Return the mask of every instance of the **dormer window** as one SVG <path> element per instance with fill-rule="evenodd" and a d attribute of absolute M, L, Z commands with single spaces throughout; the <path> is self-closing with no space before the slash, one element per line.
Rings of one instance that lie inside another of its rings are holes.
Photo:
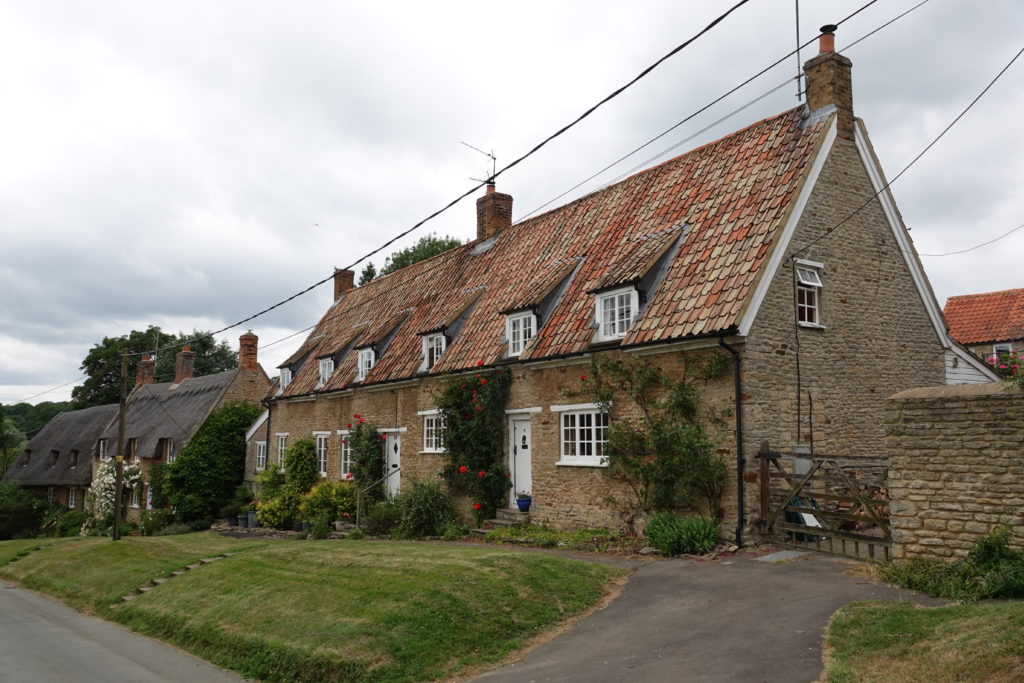
<path fill-rule="evenodd" d="M 621 339 L 625 336 L 639 307 L 639 297 L 636 287 L 630 286 L 601 293 L 596 296 L 596 314 L 598 326 L 598 338 L 602 341 Z"/>
<path fill-rule="evenodd" d="M 442 333 L 429 334 L 423 338 L 423 351 L 424 363 L 423 370 L 428 370 L 433 367 L 446 350 L 446 336 Z"/>
<path fill-rule="evenodd" d="M 79 452 L 77 449 L 73 449 L 70 451 L 69 468 L 74 468 L 78 465 Z"/>
<path fill-rule="evenodd" d="M 795 263 L 797 321 L 799 325 L 807 327 L 821 327 L 821 292 L 823 285 L 820 275 L 823 264 L 809 261 L 797 260 Z"/>
<path fill-rule="evenodd" d="M 334 371 L 334 362 L 333 358 L 323 358 L 319 360 L 319 378 L 317 388 L 321 387 L 325 385 Z"/>
<path fill-rule="evenodd" d="M 48 464 L 49 467 L 54 467 L 59 459 L 59 450 L 51 450 L 50 453 Z"/>
<path fill-rule="evenodd" d="M 358 357 L 357 380 L 361 381 L 365 379 L 374 366 L 375 362 L 375 352 L 373 348 L 364 348 L 359 350 Z"/>
<path fill-rule="evenodd" d="M 290 368 L 285 367 L 280 369 L 280 387 L 282 390 L 286 389 L 292 380 L 292 373 Z"/>
<path fill-rule="evenodd" d="M 101 461 L 107 460 L 109 458 L 108 449 L 108 440 L 105 438 L 98 440 L 98 451 L 99 457 Z"/>
<path fill-rule="evenodd" d="M 508 357 L 518 357 L 524 350 L 528 342 L 534 337 L 536 330 L 536 314 L 528 313 L 511 314 L 506 316 L 506 336 L 508 340 Z"/>

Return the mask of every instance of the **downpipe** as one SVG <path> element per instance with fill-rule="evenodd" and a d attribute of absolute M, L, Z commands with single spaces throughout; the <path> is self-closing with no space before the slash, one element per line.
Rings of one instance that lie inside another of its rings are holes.
<path fill-rule="evenodd" d="M 741 356 L 737 349 L 725 342 L 725 336 L 723 333 L 719 338 L 719 346 L 728 351 L 733 357 L 735 418 L 736 461 L 738 509 L 738 519 L 735 534 L 735 545 L 742 547 L 742 533 L 745 526 L 745 500 L 744 477 L 745 463 L 744 452 L 741 395 Z"/>

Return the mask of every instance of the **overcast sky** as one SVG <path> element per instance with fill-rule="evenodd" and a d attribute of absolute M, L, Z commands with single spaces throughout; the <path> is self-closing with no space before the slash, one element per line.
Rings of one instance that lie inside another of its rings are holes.
<path fill-rule="evenodd" d="M 702 28 L 730 4 L 711 0 L 642 2 L 351 2 L 156 1 L 50 2 L 0 2 L 0 402 L 13 403 L 77 378 L 82 358 L 97 341 L 156 323 L 168 331 L 220 328 L 274 303 L 343 267 L 469 189 L 487 173 L 488 160 L 459 141 L 497 153 L 499 167 L 517 157 Z M 846 51 L 844 47 L 916 4 L 916 0 L 881 0 L 840 27 L 835 43 L 854 62 L 854 109 L 865 121 L 886 173 L 892 177 L 937 135 L 1024 45 L 1024 2 L 934 0 Z M 753 0 L 577 127 L 499 179 L 498 188 L 515 196 L 515 218 L 528 214 L 679 121 L 793 49 L 796 41 L 792 0 Z M 892 187 L 920 253 L 939 254 L 970 248 L 1024 224 L 1024 57 L 948 135 Z M 633 157 L 557 201 L 556 207 L 663 153 L 674 155 L 798 104 L 793 82 L 703 133 L 705 127 L 796 75 L 795 57 Z M 941 306 L 947 296 L 1022 287 L 1023 231 L 963 255 L 922 258 Z M 222 337 L 232 343 L 250 326 L 266 345 L 313 324 L 330 302 L 328 284 Z M 804 1 L 799 22 L 803 41 L 867 1 Z M 405 246 L 430 230 L 468 240 L 476 231 L 472 197 L 395 246 Z M 299 335 L 260 351 L 269 374 L 303 339 Z M 71 385 L 30 400 L 67 400 Z"/>

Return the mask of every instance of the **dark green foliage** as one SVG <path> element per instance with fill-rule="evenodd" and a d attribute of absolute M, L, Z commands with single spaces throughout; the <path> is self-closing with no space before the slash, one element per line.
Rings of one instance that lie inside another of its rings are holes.
<path fill-rule="evenodd" d="M 493 517 L 498 507 L 505 506 L 511 484 L 504 454 L 507 418 L 504 412 L 508 401 L 512 379 L 511 372 L 505 369 L 450 377 L 446 379 L 436 404 L 445 422 L 444 436 L 446 453 L 441 475 L 452 490 L 468 494 L 472 498 L 478 521 Z"/>
<path fill-rule="evenodd" d="M 156 463 L 150 468 L 149 475 L 150 493 L 152 506 L 157 509 L 170 507 L 170 501 L 166 478 L 167 474 L 167 463 Z"/>
<path fill-rule="evenodd" d="M 232 496 L 243 477 L 245 454 L 244 433 L 260 413 L 260 407 L 244 403 L 229 403 L 216 410 L 203 424 L 175 462 L 167 467 L 165 478 L 170 501 L 181 520 L 210 519 Z"/>
<path fill-rule="evenodd" d="M 400 512 L 400 519 L 394 530 L 394 535 L 399 538 L 416 539 L 428 536 L 443 536 L 447 528 L 456 522 L 456 515 L 450 497 L 438 483 L 417 481 L 399 496 L 396 502 Z"/>
<path fill-rule="evenodd" d="M 363 501 L 382 501 L 385 497 L 385 484 L 379 480 L 383 479 L 385 467 L 384 450 L 385 440 L 373 425 L 366 422 L 359 414 L 353 416 L 355 422 L 349 424 L 350 432 L 346 438 L 352 450 L 352 472 L 355 485 L 363 491 Z"/>
<path fill-rule="evenodd" d="M 347 513 L 351 516 L 354 510 L 355 500 L 354 486 L 347 482 L 334 482 L 323 478 L 303 498 L 300 504 L 300 511 L 303 520 L 311 524 L 313 538 L 324 538 L 333 528 L 334 522 Z"/>
<path fill-rule="evenodd" d="M 885 563 L 878 565 L 879 574 L 884 580 L 937 597 L 961 601 L 974 601 L 986 599 L 1024 599 L 1024 552 L 1009 548 L 1010 530 L 1009 526 L 999 526 L 975 543 L 967 558 L 949 562 L 917 557 L 901 563 Z"/>
<path fill-rule="evenodd" d="M 220 518 L 236 517 L 241 514 L 245 513 L 252 508 L 253 498 L 248 486 L 244 483 L 237 486 L 233 495 L 221 508 L 218 514 Z"/>
<path fill-rule="evenodd" d="M 682 554 L 705 554 L 715 547 L 718 535 L 718 523 L 714 518 L 696 517 L 683 517 L 670 513 L 664 512 L 653 515 L 646 525 L 644 533 L 651 544 L 664 554 L 671 556 Z"/>
<path fill-rule="evenodd" d="M 140 533 L 145 536 L 152 536 L 169 525 L 173 521 L 174 517 L 171 510 L 163 509 L 155 509 L 144 511 L 141 516 Z"/>
<path fill-rule="evenodd" d="M 179 535 L 189 533 L 194 530 L 191 525 L 183 523 L 172 523 L 156 531 L 151 535 L 156 536 L 164 536 Z"/>
<path fill-rule="evenodd" d="M 51 504 L 45 511 L 39 525 L 39 533 L 44 536 L 55 537 L 77 536 L 86 520 L 90 517 L 89 513 L 79 510 L 68 509 L 58 504 Z"/>
<path fill-rule="evenodd" d="M 269 467 L 257 476 L 257 498 L 259 502 L 269 501 L 277 496 L 285 484 L 285 475 L 275 467 Z"/>
<path fill-rule="evenodd" d="M 385 262 L 380 275 L 387 275 L 399 269 L 437 255 L 462 244 L 458 239 L 450 237 L 440 237 L 432 233 L 421 238 L 415 245 L 395 252 L 386 258 Z"/>
<path fill-rule="evenodd" d="M 308 492 L 320 480 L 316 461 L 315 444 L 311 439 L 300 439 L 286 449 L 284 459 L 287 484 L 297 493 L 302 495 Z"/>
<path fill-rule="evenodd" d="M 728 367 L 728 358 L 716 352 L 708 354 L 683 354 L 683 376 L 677 380 L 661 368 L 637 359 L 600 358 L 593 361 L 588 374 L 581 377 L 579 390 L 565 391 L 570 396 L 587 395 L 612 415 L 604 453 L 609 462 L 604 474 L 627 484 L 633 499 L 625 503 L 623 511 L 630 526 L 641 516 L 648 512 L 673 510 L 681 507 L 704 507 L 713 518 L 720 516 L 721 500 L 727 481 L 727 464 L 718 455 L 702 424 L 698 422 L 700 402 L 698 387 L 721 376 Z M 616 419 L 612 411 L 613 405 L 620 408 L 623 393 L 639 411 L 639 419 Z"/>
<path fill-rule="evenodd" d="M 401 520 L 401 511 L 396 503 L 388 501 L 376 502 L 370 506 L 364 519 L 361 520 L 362 526 L 367 534 L 377 536 L 388 536 Z"/>
<path fill-rule="evenodd" d="M 115 403 L 119 401 L 120 387 L 121 355 L 125 353 L 133 354 L 128 357 L 128 387 L 132 386 L 141 354 L 152 353 L 158 348 L 172 347 L 187 341 L 196 355 L 194 362 L 194 376 L 200 376 L 237 368 L 237 355 L 225 342 L 217 343 L 212 337 L 203 337 L 204 332 L 194 330 L 191 334 L 180 333 L 175 335 L 165 333 L 157 326 L 151 326 L 144 331 L 133 330 L 127 334 L 119 337 L 106 337 L 91 348 L 81 365 L 80 370 L 87 378 L 83 383 L 72 390 L 72 401 L 75 409 Z M 179 347 L 162 350 L 157 357 L 155 369 L 157 381 L 172 381 L 174 377 L 174 359 Z"/>
<path fill-rule="evenodd" d="M 362 286 L 374 280 L 377 276 L 377 272 L 376 268 L 372 262 L 367 262 L 360 274 L 357 284 L 358 286 Z"/>
<path fill-rule="evenodd" d="M 0 482 L 0 540 L 30 537 L 35 536 L 38 531 L 47 507 L 45 500 L 21 488 L 17 483 Z"/>

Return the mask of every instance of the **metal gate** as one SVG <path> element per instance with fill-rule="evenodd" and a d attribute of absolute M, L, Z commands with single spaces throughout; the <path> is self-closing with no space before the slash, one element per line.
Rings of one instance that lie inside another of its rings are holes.
<path fill-rule="evenodd" d="M 763 534 L 777 544 L 860 559 L 890 560 L 892 540 L 889 523 L 889 504 L 887 488 L 887 460 L 883 458 L 847 458 L 818 454 L 782 453 L 771 450 L 766 442 L 759 451 L 760 516 L 759 525 Z"/>

